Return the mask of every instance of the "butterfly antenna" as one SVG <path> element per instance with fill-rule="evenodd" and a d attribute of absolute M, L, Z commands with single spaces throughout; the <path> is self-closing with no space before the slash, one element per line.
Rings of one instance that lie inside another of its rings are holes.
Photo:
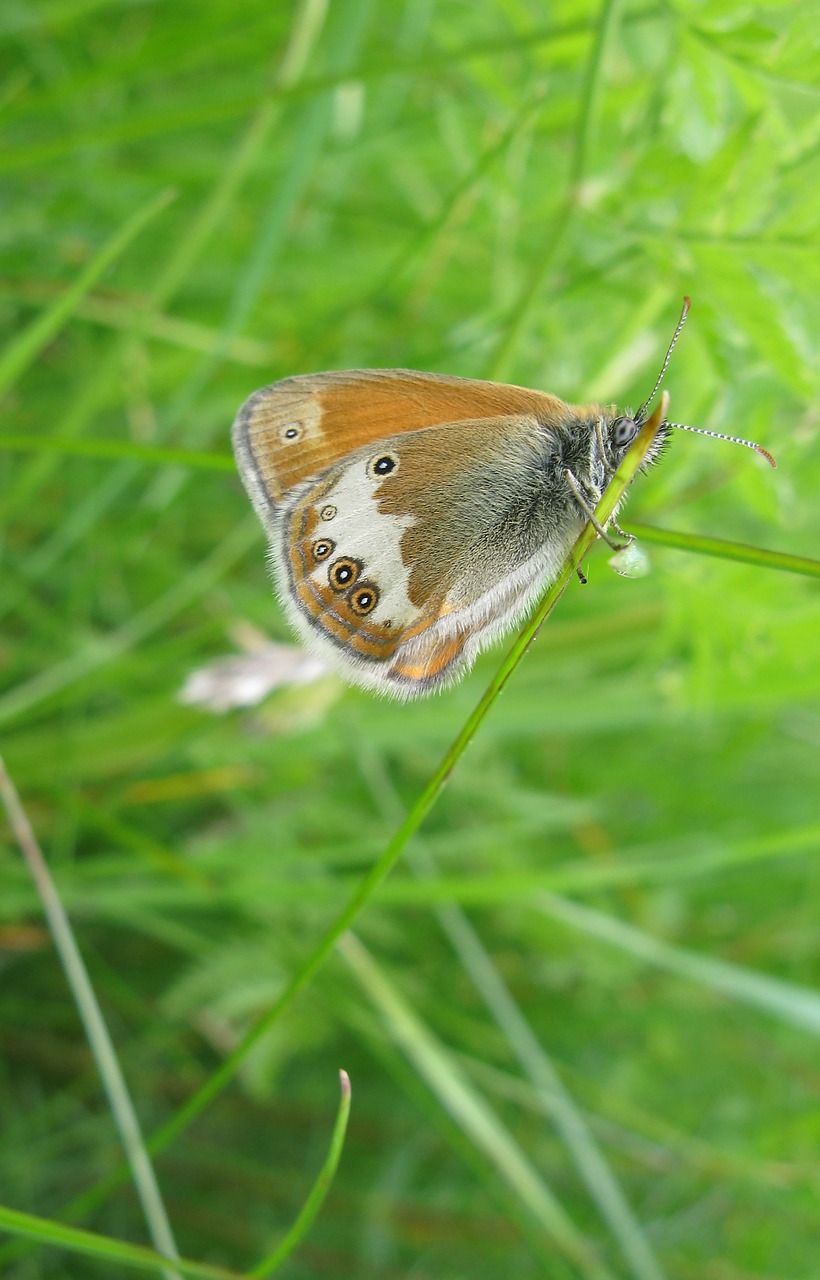
<path fill-rule="evenodd" d="M 639 424 L 644 423 L 647 411 L 653 402 L 662 382 L 674 348 L 687 318 L 690 307 L 690 298 L 685 295 L 680 317 L 674 332 L 657 379 L 650 395 L 635 414 L 635 421 Z M 766 458 L 772 467 L 777 467 L 776 460 L 768 451 L 756 442 L 684 424 L 668 422 L 665 421 L 663 425 L 739 444 L 754 450 Z"/>
<path fill-rule="evenodd" d="M 665 426 L 676 428 L 738 444 L 753 449 L 764 457 L 773 468 L 777 466 L 775 458 L 764 448 L 756 442 L 713 431 L 695 427 L 685 424 L 666 422 Z"/>
<path fill-rule="evenodd" d="M 647 411 L 653 402 L 662 382 L 674 348 L 687 318 L 690 307 L 690 298 L 685 295 L 680 317 L 670 343 L 659 374 L 652 391 L 648 398 L 642 404 L 634 416 L 634 420 L 639 424 L 643 424 Z"/>

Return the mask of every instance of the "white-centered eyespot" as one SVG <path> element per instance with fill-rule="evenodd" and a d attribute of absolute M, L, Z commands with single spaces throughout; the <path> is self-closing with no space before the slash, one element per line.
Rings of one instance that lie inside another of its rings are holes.
<path fill-rule="evenodd" d="M 339 592 L 345 591 L 357 582 L 360 576 L 362 567 L 359 561 L 346 557 L 341 557 L 330 565 L 328 572 L 328 580 L 332 588 Z"/>
<path fill-rule="evenodd" d="M 322 538 L 317 540 L 313 543 L 311 548 L 313 557 L 317 563 L 326 560 L 332 553 L 335 548 L 335 543 L 329 539 Z"/>
<path fill-rule="evenodd" d="M 360 616 L 364 616 L 372 612 L 378 602 L 379 594 L 374 584 L 368 581 L 364 581 L 359 584 L 347 595 L 352 611 Z"/>
<path fill-rule="evenodd" d="M 371 458 L 367 464 L 367 473 L 370 479 L 379 480 L 397 471 L 399 467 L 399 458 L 393 451 L 384 451 Z"/>
<path fill-rule="evenodd" d="M 284 424 L 280 427 L 279 435 L 281 443 L 293 443 L 300 439 L 303 433 L 303 427 L 301 422 L 295 421 L 291 421 Z"/>
<path fill-rule="evenodd" d="M 320 518 L 324 521 L 331 521 L 337 515 L 337 508 L 331 504 L 327 504 L 320 509 Z"/>

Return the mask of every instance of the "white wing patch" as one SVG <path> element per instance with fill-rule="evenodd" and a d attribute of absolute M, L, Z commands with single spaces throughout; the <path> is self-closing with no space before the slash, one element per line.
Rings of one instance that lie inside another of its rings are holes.
<path fill-rule="evenodd" d="M 410 600 L 407 592 L 409 573 L 401 557 L 400 544 L 402 533 L 415 522 L 412 516 L 380 514 L 374 494 L 379 482 L 368 477 L 366 460 L 357 459 L 355 463 L 344 468 L 338 480 L 316 505 L 317 513 L 334 506 L 335 513 L 330 520 L 322 520 L 322 531 L 336 543 L 332 558 L 345 556 L 362 561 L 362 578 L 374 583 L 379 592 L 379 602 L 368 618 L 374 623 L 382 624 L 389 619 L 395 628 L 403 628 L 417 619 L 421 612 Z M 310 576 L 318 583 L 326 578 L 327 565 L 319 565 Z"/>

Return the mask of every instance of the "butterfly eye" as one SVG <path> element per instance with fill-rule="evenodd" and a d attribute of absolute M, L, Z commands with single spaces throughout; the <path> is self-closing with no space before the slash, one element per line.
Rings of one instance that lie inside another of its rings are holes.
<path fill-rule="evenodd" d="M 611 428 L 613 443 L 618 447 L 622 447 L 630 443 L 634 438 L 638 431 L 638 427 L 635 421 L 629 417 L 625 416 L 616 419 Z"/>
<path fill-rule="evenodd" d="M 386 476 L 397 470 L 399 465 L 399 459 L 395 453 L 385 453 L 372 458 L 368 463 L 368 474 L 371 479 L 381 478 Z"/>
<path fill-rule="evenodd" d="M 363 582 L 350 593 L 349 599 L 352 610 L 360 616 L 364 616 L 372 611 L 378 602 L 379 594 L 374 585 L 369 582 Z"/>
<path fill-rule="evenodd" d="M 335 543 L 328 539 L 321 539 L 313 543 L 312 552 L 315 561 L 320 562 L 328 558 L 335 547 Z"/>
<path fill-rule="evenodd" d="M 283 425 L 280 431 L 280 438 L 282 442 L 293 442 L 299 439 L 302 434 L 302 425 L 300 422 L 292 421 Z"/>
<path fill-rule="evenodd" d="M 328 572 L 328 579 L 331 587 L 338 591 L 344 591 L 358 580 L 361 570 L 361 564 L 357 561 L 347 558 L 340 558 L 331 565 Z"/>

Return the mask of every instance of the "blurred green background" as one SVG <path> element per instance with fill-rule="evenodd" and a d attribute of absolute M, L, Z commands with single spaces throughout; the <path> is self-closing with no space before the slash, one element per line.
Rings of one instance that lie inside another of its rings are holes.
<path fill-rule="evenodd" d="M 675 419 L 759 440 L 778 457 L 776 473 L 748 451 L 682 434 L 634 490 L 624 519 L 805 555 L 816 555 L 820 474 L 811 354 L 817 338 L 818 33 L 810 3 L 383 0 L 188 2 L 41 0 L 2 6 L 1 313 L 6 343 L 1 451 L 0 744 L 68 907 L 146 1131 L 154 1132 L 208 1079 L 317 943 L 437 764 L 501 658 L 495 649 L 460 686 L 428 702 L 401 707 L 327 681 L 274 694 L 259 710 L 215 716 L 176 701 L 190 670 L 233 650 L 247 628 L 288 639 L 266 575 L 263 537 L 234 472 L 150 460 L 145 445 L 224 456 L 235 409 L 254 388 L 291 373 L 357 366 L 402 366 L 521 382 L 573 399 L 637 404 L 651 388 L 685 292 L 694 306 L 667 377 Z M 156 1160 L 181 1252 L 243 1271 L 292 1223 L 323 1161 L 336 1110 L 339 1066 L 351 1074 L 354 1104 L 342 1162 L 319 1220 L 280 1274 L 300 1278 L 610 1277 L 799 1280 L 817 1272 L 820 999 L 816 987 L 820 604 L 809 578 L 653 546 L 649 578 L 617 579 L 600 547 L 540 635 L 397 871 L 357 922 L 357 936 L 336 953 L 223 1093 Z M 0 849 L 0 1203 L 58 1220 L 121 1161 L 115 1129 L 21 855 L 4 827 Z M 121 1274 L 87 1257 L 0 1241 L 0 1270 L 12 1280 Z M 72 1220 L 113 1237 L 147 1239 L 133 1188 L 126 1182 Z M 146 216 L 91 285 L 82 275 L 133 217 L 170 189 L 174 198 Z"/>

